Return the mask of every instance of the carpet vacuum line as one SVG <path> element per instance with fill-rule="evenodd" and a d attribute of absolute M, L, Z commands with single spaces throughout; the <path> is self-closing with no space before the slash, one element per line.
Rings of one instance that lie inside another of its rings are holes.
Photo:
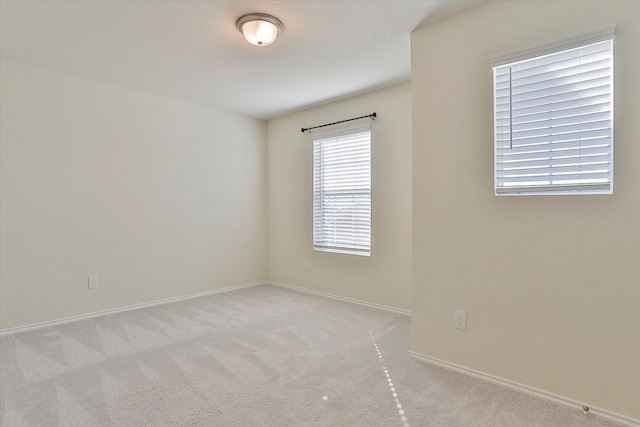
<path fill-rule="evenodd" d="M 384 373 L 395 403 L 402 421 L 404 423 L 404 427 L 410 427 L 407 421 L 407 417 L 400 401 L 391 377 L 389 372 L 384 365 L 384 360 L 371 330 L 369 330 L 370 337 L 374 345 L 376 352 L 381 363 Z"/>

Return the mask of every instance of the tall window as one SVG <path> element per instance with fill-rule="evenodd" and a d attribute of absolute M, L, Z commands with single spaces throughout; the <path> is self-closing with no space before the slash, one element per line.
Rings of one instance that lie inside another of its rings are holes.
<path fill-rule="evenodd" d="M 493 66 L 494 80 L 495 160 L 495 191 L 497 195 L 540 194 L 611 194 L 613 190 L 613 30 L 608 30 L 603 34 L 596 34 L 585 41 L 567 43 L 559 49 L 552 47 L 520 60 L 514 60 Z"/>
<path fill-rule="evenodd" d="M 369 125 L 362 127 L 314 136 L 313 219 L 313 242 L 315 250 L 369 256 L 371 236 L 371 134 Z"/>

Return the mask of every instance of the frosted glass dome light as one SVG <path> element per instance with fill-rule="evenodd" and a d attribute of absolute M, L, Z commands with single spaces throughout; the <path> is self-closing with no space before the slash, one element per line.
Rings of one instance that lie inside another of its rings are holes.
<path fill-rule="evenodd" d="M 241 16 L 236 22 L 237 28 L 241 31 L 245 38 L 250 44 L 261 47 L 268 46 L 274 43 L 276 39 L 283 31 L 284 27 L 281 21 L 270 15 L 259 13 L 252 13 Z"/>

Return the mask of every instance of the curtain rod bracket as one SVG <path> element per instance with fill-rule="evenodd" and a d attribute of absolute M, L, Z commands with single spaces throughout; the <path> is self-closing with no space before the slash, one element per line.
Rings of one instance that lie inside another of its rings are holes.
<path fill-rule="evenodd" d="M 303 133 L 307 131 L 309 131 L 309 132 L 313 129 L 329 126 L 342 123 L 360 119 L 367 118 L 371 118 L 371 120 L 375 120 L 377 116 L 376 112 L 371 113 L 371 114 L 359 117 L 344 120 L 326 124 L 321 125 L 307 128 L 301 128 L 301 132 Z"/>

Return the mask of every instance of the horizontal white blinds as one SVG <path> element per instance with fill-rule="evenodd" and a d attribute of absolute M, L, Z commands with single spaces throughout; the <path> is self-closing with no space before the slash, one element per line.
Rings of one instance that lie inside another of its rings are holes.
<path fill-rule="evenodd" d="M 340 132 L 314 136 L 313 221 L 313 243 L 316 250 L 366 255 L 370 255 L 371 221 L 371 141 L 370 128 L 367 126 Z"/>
<path fill-rule="evenodd" d="M 612 193 L 613 172 L 613 40 L 609 39 L 530 59 L 494 67 L 495 139 L 495 194 Z"/>

